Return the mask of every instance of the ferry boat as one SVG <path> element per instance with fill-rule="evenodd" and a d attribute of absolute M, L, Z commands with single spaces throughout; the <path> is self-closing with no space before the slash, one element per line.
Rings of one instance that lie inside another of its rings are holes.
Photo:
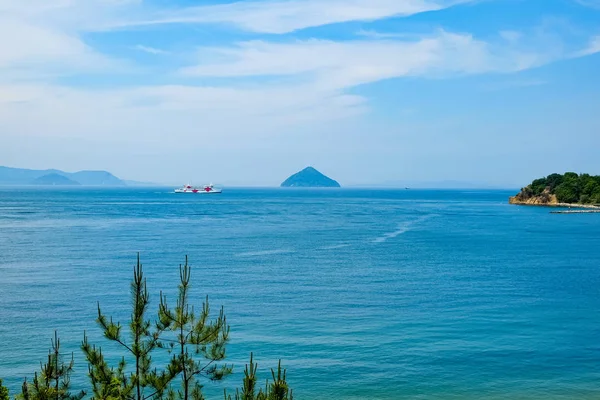
<path fill-rule="evenodd" d="M 201 187 L 196 187 L 188 184 L 180 188 L 175 190 L 175 193 L 181 193 L 204 194 L 217 194 L 222 193 L 222 189 L 215 188 L 212 184 Z"/>

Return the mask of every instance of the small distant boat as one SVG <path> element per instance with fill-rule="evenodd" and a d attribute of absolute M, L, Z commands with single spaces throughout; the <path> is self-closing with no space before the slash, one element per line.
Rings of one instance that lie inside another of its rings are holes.
<path fill-rule="evenodd" d="M 201 187 L 196 187 L 188 184 L 180 188 L 175 190 L 175 193 L 180 193 L 203 194 L 218 194 L 222 193 L 222 189 L 215 188 L 212 184 Z"/>

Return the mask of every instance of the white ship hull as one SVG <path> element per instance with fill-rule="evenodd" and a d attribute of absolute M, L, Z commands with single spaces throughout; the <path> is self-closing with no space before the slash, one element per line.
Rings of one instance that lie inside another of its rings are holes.
<path fill-rule="evenodd" d="M 203 187 L 194 187 L 188 184 L 189 185 L 185 185 L 181 188 L 175 190 L 175 193 L 199 194 L 218 194 L 222 193 L 222 189 L 214 188 L 212 184 L 211 185 L 207 185 Z"/>
<path fill-rule="evenodd" d="M 175 193 L 180 193 L 199 194 L 218 194 L 222 193 L 222 189 L 213 189 L 209 191 L 204 190 L 200 189 L 190 190 L 181 189 L 177 189 L 176 188 Z"/>

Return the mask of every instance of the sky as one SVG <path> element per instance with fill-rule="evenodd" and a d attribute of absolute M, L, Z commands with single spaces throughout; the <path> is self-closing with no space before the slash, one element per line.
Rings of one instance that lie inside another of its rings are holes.
<path fill-rule="evenodd" d="M 600 173 L 600 0 L 243 0 L 0 0 L 0 165 L 34 169 L 108 170 L 121 178 L 162 183 L 213 182 L 225 185 L 270 186 L 310 164 L 345 185 L 457 181 L 504 187 L 520 187 L 539 176 L 566 171 Z"/>

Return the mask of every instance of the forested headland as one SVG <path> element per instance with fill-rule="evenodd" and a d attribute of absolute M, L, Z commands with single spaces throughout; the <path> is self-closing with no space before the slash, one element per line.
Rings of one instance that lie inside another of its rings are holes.
<path fill-rule="evenodd" d="M 579 205 L 600 205 L 600 176 L 593 176 L 589 174 L 579 174 L 572 172 L 568 172 L 564 174 L 552 174 L 546 177 L 537 179 L 527 186 L 521 189 L 520 193 L 510 199 L 510 204 L 552 205 L 568 204 Z"/>

